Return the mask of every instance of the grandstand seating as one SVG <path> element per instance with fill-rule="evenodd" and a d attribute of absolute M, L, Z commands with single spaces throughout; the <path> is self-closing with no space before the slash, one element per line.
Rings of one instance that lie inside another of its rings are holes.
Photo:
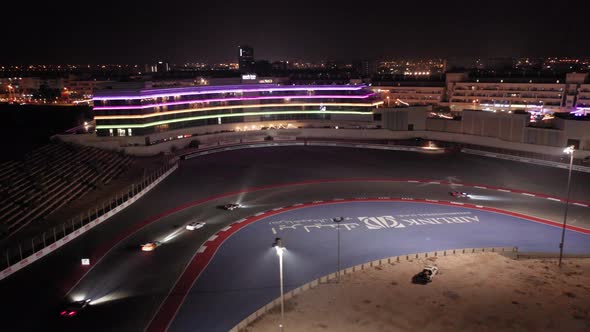
<path fill-rule="evenodd" d="M 84 195 L 94 189 L 108 183 L 126 170 L 133 160 L 128 156 L 91 147 L 84 147 L 58 142 L 52 142 L 33 151 L 21 161 L 10 161 L 0 164 L 0 237 L 14 233 L 26 225 L 39 220 L 68 203 Z"/>

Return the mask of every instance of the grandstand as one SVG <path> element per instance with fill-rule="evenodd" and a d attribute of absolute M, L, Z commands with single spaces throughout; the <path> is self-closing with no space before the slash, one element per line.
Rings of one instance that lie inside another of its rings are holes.
<path fill-rule="evenodd" d="M 44 217 L 93 190 L 107 184 L 127 169 L 133 160 L 128 156 L 91 147 L 80 146 L 59 142 L 52 142 L 33 151 L 20 161 L 9 161 L 0 165 L 0 237 L 7 237 L 15 233 L 27 225 L 40 222 Z"/>

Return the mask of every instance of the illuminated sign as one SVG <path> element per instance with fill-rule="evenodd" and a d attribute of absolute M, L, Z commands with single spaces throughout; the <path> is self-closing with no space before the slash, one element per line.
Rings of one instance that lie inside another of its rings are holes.
<path fill-rule="evenodd" d="M 82 259 L 81 260 L 81 264 L 85 266 L 90 265 L 90 260 L 88 258 L 84 258 Z"/>
<path fill-rule="evenodd" d="M 255 80 L 256 78 L 256 74 L 246 74 L 242 75 L 242 80 Z"/>
<path fill-rule="evenodd" d="M 271 79 L 263 79 L 258 81 L 260 82 L 258 83 L 273 83 L 273 80 Z"/>

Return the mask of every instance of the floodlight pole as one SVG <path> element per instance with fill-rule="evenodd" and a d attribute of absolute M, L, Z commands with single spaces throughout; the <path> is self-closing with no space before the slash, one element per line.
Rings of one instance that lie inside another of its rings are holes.
<path fill-rule="evenodd" d="M 574 154 L 574 150 L 575 152 L 574 146 L 570 146 L 564 150 L 564 152 L 570 154 L 570 160 L 568 176 L 567 187 L 567 193 L 565 205 L 565 209 L 562 228 L 561 241 L 559 245 L 560 251 L 559 257 L 558 266 L 561 267 L 563 254 L 564 242 L 567 218 L 569 203 L 571 188 L 571 177 L 573 164 Z"/>
<path fill-rule="evenodd" d="M 276 238 L 272 246 L 276 249 L 277 254 L 279 258 L 279 263 L 280 285 L 280 292 L 281 314 L 281 321 L 279 327 L 281 332 L 284 330 L 284 294 L 283 271 L 283 253 L 285 248 L 282 242 L 281 238 Z"/>
<path fill-rule="evenodd" d="M 340 282 L 340 272 L 341 268 L 340 265 L 340 223 L 345 219 L 342 217 L 336 217 L 338 218 L 333 218 L 333 221 L 336 223 L 337 227 L 337 281 Z"/>

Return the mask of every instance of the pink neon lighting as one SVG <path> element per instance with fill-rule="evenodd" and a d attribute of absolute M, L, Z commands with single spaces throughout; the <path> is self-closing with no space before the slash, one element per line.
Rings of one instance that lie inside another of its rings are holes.
<path fill-rule="evenodd" d="M 190 95 L 212 94 L 221 93 L 259 92 L 266 91 L 270 92 L 277 91 L 311 91 L 315 90 L 320 91 L 354 91 L 362 89 L 366 87 L 366 85 L 347 86 L 313 85 L 307 86 L 276 86 L 261 88 L 251 88 L 247 86 L 242 86 L 235 88 L 220 90 L 211 90 L 191 91 L 181 92 L 183 91 L 172 92 L 174 91 L 158 93 L 156 91 L 164 91 L 167 89 L 155 90 L 153 94 L 148 93 L 151 91 L 144 91 L 147 93 L 142 95 L 140 91 L 133 95 L 94 96 L 93 100 L 104 100 L 149 99 L 161 97 L 166 97 Z"/>
<path fill-rule="evenodd" d="M 177 105 L 196 103 L 219 102 L 249 100 L 259 100 L 282 99 L 308 99 L 331 98 L 354 99 L 365 99 L 377 94 L 375 93 L 371 93 L 366 95 L 358 95 L 354 96 L 348 95 L 318 95 L 306 96 L 302 95 L 292 96 L 273 96 L 251 97 L 227 98 L 208 99 L 162 103 L 156 104 L 121 106 L 99 106 L 92 108 L 95 110 L 110 110 L 133 109 L 144 109 L 154 107 Z"/>

